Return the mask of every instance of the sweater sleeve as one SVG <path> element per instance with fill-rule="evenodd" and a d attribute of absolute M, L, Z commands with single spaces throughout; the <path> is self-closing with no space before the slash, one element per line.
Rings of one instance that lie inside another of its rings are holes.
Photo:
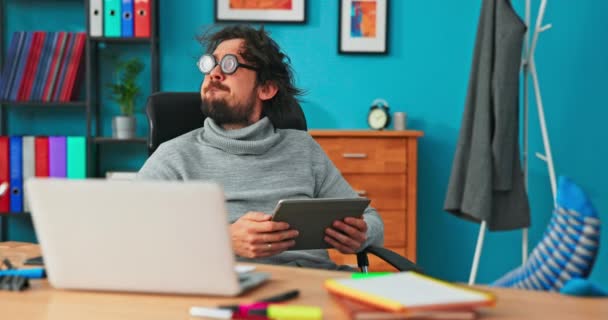
<path fill-rule="evenodd" d="M 356 198 L 358 195 L 343 177 L 339 171 L 314 139 L 311 138 L 311 153 L 313 157 L 313 170 L 316 182 L 315 189 L 315 198 Z M 362 249 L 370 245 L 379 246 L 383 246 L 384 242 L 384 225 L 380 216 L 373 207 L 369 206 L 364 211 L 363 217 L 368 226 L 367 239 L 361 248 Z"/>
<path fill-rule="evenodd" d="M 166 144 L 161 144 L 157 149 L 146 161 L 142 167 L 138 172 L 136 178 L 139 180 L 182 180 L 178 172 L 174 167 L 171 161 L 171 153 Z"/>

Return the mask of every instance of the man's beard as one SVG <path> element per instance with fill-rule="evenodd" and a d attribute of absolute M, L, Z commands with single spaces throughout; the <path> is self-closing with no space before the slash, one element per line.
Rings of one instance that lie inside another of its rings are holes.
<path fill-rule="evenodd" d="M 220 125 L 224 125 L 228 124 L 233 125 L 240 125 L 249 126 L 251 120 L 251 116 L 253 112 L 254 97 L 253 93 L 245 103 L 231 105 L 223 98 L 209 99 L 203 98 L 201 109 L 204 115 L 213 119 L 216 124 Z"/>

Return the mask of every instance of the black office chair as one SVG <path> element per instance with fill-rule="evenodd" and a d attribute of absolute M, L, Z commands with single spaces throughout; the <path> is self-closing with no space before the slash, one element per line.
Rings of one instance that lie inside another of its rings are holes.
<path fill-rule="evenodd" d="M 161 143 L 203 126 L 205 117 L 202 113 L 200 93 L 196 92 L 159 92 L 151 95 L 148 99 L 146 109 L 149 125 L 148 149 L 150 155 L 156 150 Z M 412 262 L 392 251 L 381 247 L 370 246 L 363 251 L 357 254 L 358 266 L 363 272 L 367 272 L 369 263 L 367 253 L 373 254 L 384 260 L 400 271 L 411 271 L 423 272 L 420 268 Z M 265 113 L 276 128 L 307 130 L 305 117 L 300 105 Z"/>

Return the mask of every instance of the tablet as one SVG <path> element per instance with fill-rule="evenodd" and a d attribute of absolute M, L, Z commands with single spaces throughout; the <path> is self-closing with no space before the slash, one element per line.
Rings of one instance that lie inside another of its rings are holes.
<path fill-rule="evenodd" d="M 334 221 L 343 219 L 347 217 L 361 217 L 369 204 L 370 200 L 366 198 L 322 198 L 318 199 L 285 199 L 279 201 L 274 211 L 272 220 L 279 222 L 287 222 L 291 229 L 299 230 L 299 235 L 295 239 L 295 245 L 287 250 L 298 250 L 323 249 L 332 248 L 329 244 L 324 241 L 325 233 L 325 229 L 331 226 Z"/>

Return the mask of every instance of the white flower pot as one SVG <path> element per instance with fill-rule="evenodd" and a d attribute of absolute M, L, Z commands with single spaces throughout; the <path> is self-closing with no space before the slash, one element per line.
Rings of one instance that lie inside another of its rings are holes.
<path fill-rule="evenodd" d="M 136 118 L 132 116 L 117 116 L 113 118 L 112 125 L 112 134 L 114 138 L 121 139 L 128 139 L 135 138 L 136 122 Z"/>

